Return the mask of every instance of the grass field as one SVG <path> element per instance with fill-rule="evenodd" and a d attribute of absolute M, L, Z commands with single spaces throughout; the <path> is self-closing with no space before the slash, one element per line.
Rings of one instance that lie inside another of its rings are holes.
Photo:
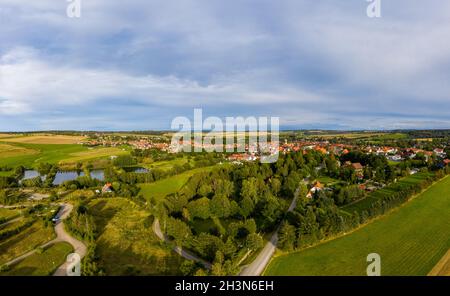
<path fill-rule="evenodd" d="M 35 248 L 51 240 L 55 237 L 54 231 L 52 227 L 45 228 L 42 221 L 40 220 L 35 222 L 32 226 L 24 230 L 18 234 L 11 237 L 5 240 L 0 241 L 0 266 L 5 263 Z"/>
<path fill-rule="evenodd" d="M 52 275 L 55 270 L 62 264 L 65 262 L 67 255 L 71 253 L 73 249 L 71 245 L 65 242 L 61 242 L 50 246 L 41 253 L 40 254 L 36 252 L 18 263 L 11 267 L 9 271 L 0 274 L 0 275 L 15 276 L 43 276 Z"/>
<path fill-rule="evenodd" d="M 396 192 L 403 186 L 411 184 L 416 184 L 425 181 L 428 177 L 432 176 L 431 173 L 427 173 L 419 173 L 412 175 L 406 177 L 401 179 L 397 182 L 383 188 L 377 190 L 371 193 L 364 199 L 352 204 L 342 207 L 342 210 L 348 213 L 352 213 L 356 211 L 360 213 L 365 210 L 368 210 L 373 203 L 378 200 L 384 197 L 389 196 Z"/>
<path fill-rule="evenodd" d="M 206 167 L 187 171 L 178 175 L 177 175 L 151 183 L 139 184 L 139 186 L 141 189 L 140 194 L 143 194 L 145 198 L 153 197 L 157 200 L 160 200 L 170 194 L 175 193 L 185 184 L 192 175 L 199 172 L 211 170 L 214 167 Z"/>
<path fill-rule="evenodd" d="M 172 160 L 163 161 L 159 161 L 148 164 L 146 164 L 143 166 L 149 169 L 158 169 L 167 170 L 171 169 L 176 165 L 183 165 L 189 161 L 187 157 L 183 157 L 181 158 L 176 158 Z"/>
<path fill-rule="evenodd" d="M 89 211 L 94 217 L 99 235 L 97 242 L 97 251 L 96 253 L 99 257 L 99 267 L 106 271 L 106 275 L 175 275 L 180 273 L 178 267 L 181 263 L 183 259 L 169 249 L 162 246 L 159 240 L 153 232 L 151 228 L 152 219 L 147 212 L 142 210 L 132 202 L 126 199 L 120 198 L 104 198 L 102 199 L 96 199 L 89 203 Z"/>
<path fill-rule="evenodd" d="M 4 144 L 0 143 L 0 159 L 4 159 L 5 158 L 21 156 L 32 155 L 38 154 L 40 152 L 37 150 L 31 149 L 8 144 Z"/>
<path fill-rule="evenodd" d="M 365 275 L 367 265 L 366 258 L 369 253 L 378 253 L 381 257 L 381 275 L 426 275 L 447 251 L 450 247 L 450 226 L 449 222 L 450 204 L 450 175 L 445 178 L 435 184 L 427 190 L 403 206 L 360 229 L 350 234 L 306 250 L 276 257 L 267 268 L 265 275 Z"/>
<path fill-rule="evenodd" d="M 20 143 L 4 142 L 0 144 L 0 165 L 6 165 L 12 167 L 20 165 L 31 168 L 41 162 L 46 162 L 56 164 L 60 164 L 64 166 L 75 166 L 76 162 L 92 161 L 108 157 L 114 155 L 126 154 L 128 152 L 118 148 L 102 148 L 104 147 L 90 149 L 84 146 L 76 144 L 40 144 Z M 1 154 L 2 150 L 7 152 L 6 156 Z"/>
<path fill-rule="evenodd" d="M 113 156 L 123 155 L 129 153 L 119 148 L 112 147 L 108 147 L 106 148 L 96 148 L 83 151 L 79 152 L 72 153 L 65 159 L 59 162 L 63 164 L 70 163 L 82 162 L 84 161 Z"/>

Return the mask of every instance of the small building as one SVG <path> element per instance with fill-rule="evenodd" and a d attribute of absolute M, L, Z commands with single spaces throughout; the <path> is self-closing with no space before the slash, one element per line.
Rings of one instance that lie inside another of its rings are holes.
<path fill-rule="evenodd" d="M 112 184 L 111 183 L 107 183 L 103 186 L 102 191 L 102 193 L 109 193 L 113 192 Z"/>

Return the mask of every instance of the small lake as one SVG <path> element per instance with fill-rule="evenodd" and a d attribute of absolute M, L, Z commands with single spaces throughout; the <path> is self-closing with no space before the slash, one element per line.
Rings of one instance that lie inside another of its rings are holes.
<path fill-rule="evenodd" d="M 22 179 L 22 180 L 31 179 L 38 177 L 40 176 L 43 182 L 47 176 L 42 176 L 35 170 L 26 170 L 24 171 L 24 175 Z"/>
<path fill-rule="evenodd" d="M 65 181 L 69 181 L 77 179 L 78 177 L 85 176 L 85 173 L 82 171 L 59 171 L 56 175 L 54 180 L 53 185 L 59 185 L 65 182 Z M 91 178 L 99 180 L 104 181 L 104 170 L 93 170 L 90 172 Z M 34 178 L 40 176 L 38 171 L 34 170 L 25 170 L 22 180 Z M 127 168 L 123 168 L 126 172 L 145 173 L 149 172 L 149 170 L 145 168 L 141 167 L 129 167 Z M 45 176 L 41 176 L 41 178 L 44 182 Z"/>
<path fill-rule="evenodd" d="M 85 176 L 85 173 L 82 171 L 62 171 L 57 173 L 54 180 L 53 185 L 59 185 L 65 182 L 65 181 L 69 181 L 77 179 L 79 177 Z M 104 171 L 102 170 L 93 170 L 90 172 L 91 178 L 96 179 L 103 181 L 104 179 Z"/>

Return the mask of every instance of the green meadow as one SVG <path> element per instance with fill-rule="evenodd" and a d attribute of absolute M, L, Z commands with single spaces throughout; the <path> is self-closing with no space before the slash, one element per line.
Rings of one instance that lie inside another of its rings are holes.
<path fill-rule="evenodd" d="M 167 178 L 152 183 L 138 184 L 141 189 L 140 193 L 147 199 L 151 197 L 155 198 L 155 200 L 160 200 L 170 194 L 176 193 L 188 180 L 191 176 L 197 173 L 206 171 L 210 171 L 213 167 L 207 167 L 203 168 L 199 168 L 187 171 L 183 173 Z"/>
<path fill-rule="evenodd" d="M 449 175 L 404 205 L 361 228 L 347 235 L 298 252 L 281 255 L 274 258 L 266 270 L 264 275 L 366 275 L 367 264 L 366 259 L 369 253 L 378 253 L 381 257 L 381 275 L 426 275 L 447 251 L 450 247 L 450 226 L 449 222 L 450 204 L 450 177 Z"/>

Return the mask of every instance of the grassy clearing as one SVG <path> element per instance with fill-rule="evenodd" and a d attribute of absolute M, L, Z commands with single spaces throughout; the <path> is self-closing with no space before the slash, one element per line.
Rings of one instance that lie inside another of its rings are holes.
<path fill-rule="evenodd" d="M 106 148 L 94 148 L 79 152 L 73 153 L 67 156 L 68 157 L 60 162 L 62 164 L 81 162 L 95 159 L 108 157 L 112 156 L 116 156 L 120 155 L 127 154 L 128 152 L 118 148 L 113 147 L 110 147 Z"/>
<path fill-rule="evenodd" d="M 172 160 L 162 161 L 154 162 L 149 164 L 145 164 L 144 166 L 149 169 L 154 169 L 169 170 L 173 168 L 176 165 L 182 166 L 183 165 L 189 161 L 187 157 L 183 157 L 181 158 L 176 158 Z"/>
<path fill-rule="evenodd" d="M 381 275 L 426 275 L 447 251 L 450 247 L 450 225 L 448 221 L 448 214 L 450 210 L 450 177 L 446 177 L 403 206 L 350 234 L 306 250 L 277 257 L 272 261 L 265 273 L 267 275 L 365 275 L 367 265 L 366 258 L 369 253 L 378 253 L 381 257 Z"/>
<path fill-rule="evenodd" d="M 0 242 L 0 265 L 1 265 L 43 244 L 51 240 L 55 237 L 54 231 L 52 227 L 44 227 L 43 221 L 41 220 L 35 222 L 32 226 L 24 230 L 18 234 L 11 237 L 5 240 Z"/>
<path fill-rule="evenodd" d="M 335 183 L 340 182 L 339 180 L 326 176 L 321 176 L 316 179 L 323 184 L 326 184 L 327 185 Z"/>
<path fill-rule="evenodd" d="M 154 197 L 156 200 L 160 200 L 170 194 L 176 193 L 188 180 L 191 176 L 199 172 L 211 170 L 214 167 L 207 167 L 203 168 L 200 168 L 192 170 L 155 182 L 152 183 L 138 184 L 141 189 L 140 193 L 146 198 Z"/>
<path fill-rule="evenodd" d="M 416 173 L 418 174 L 408 176 L 402 179 L 397 182 L 385 187 L 375 191 L 369 194 L 366 198 L 359 201 L 355 203 L 342 207 L 342 210 L 347 212 L 352 213 L 356 211 L 360 213 L 365 210 L 368 210 L 374 202 L 387 196 L 389 196 L 396 192 L 405 185 L 416 184 L 424 181 L 433 174 L 429 173 Z"/>
<path fill-rule="evenodd" d="M 86 138 L 81 136 L 58 135 L 52 135 L 42 134 L 40 135 L 34 135 L 26 136 L 12 137 L 8 138 L 9 143 L 10 142 L 22 143 L 35 144 L 76 144 L 80 142 L 82 140 Z"/>
<path fill-rule="evenodd" d="M 43 253 L 35 253 L 33 254 L 11 267 L 12 268 L 8 271 L 0 274 L 0 275 L 13 276 L 45 276 L 52 275 L 57 268 L 65 262 L 67 255 L 71 253 L 73 250 L 72 246 L 67 243 L 63 242 L 61 243 L 57 243 L 45 249 Z"/>
<path fill-rule="evenodd" d="M 169 249 L 161 245 L 160 241 L 153 232 L 151 228 L 152 219 L 146 211 L 142 210 L 132 202 L 126 199 L 120 198 L 102 198 L 93 200 L 89 204 L 89 211 L 94 217 L 99 236 L 97 240 L 97 254 L 99 257 L 99 267 L 106 271 L 106 275 L 175 275 L 180 273 L 178 267 L 181 263 L 183 259 Z"/>

